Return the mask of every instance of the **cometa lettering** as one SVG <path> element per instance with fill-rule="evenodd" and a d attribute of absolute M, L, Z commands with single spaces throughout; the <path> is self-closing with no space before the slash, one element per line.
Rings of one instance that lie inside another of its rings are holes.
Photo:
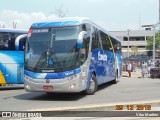
<path fill-rule="evenodd" d="M 107 60 L 107 55 L 105 53 L 104 55 L 100 53 L 100 50 L 98 53 L 98 60 L 108 61 Z"/>

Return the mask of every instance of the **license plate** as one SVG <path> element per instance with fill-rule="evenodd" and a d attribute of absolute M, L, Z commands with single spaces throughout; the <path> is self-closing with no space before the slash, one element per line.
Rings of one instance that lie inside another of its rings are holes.
<path fill-rule="evenodd" d="M 43 86 L 43 89 L 46 90 L 53 90 L 53 86 Z"/>

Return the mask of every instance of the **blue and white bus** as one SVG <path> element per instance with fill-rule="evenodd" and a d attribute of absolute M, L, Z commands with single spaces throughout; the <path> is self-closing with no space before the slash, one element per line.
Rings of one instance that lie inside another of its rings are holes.
<path fill-rule="evenodd" d="M 63 18 L 52 21 L 42 22 L 38 22 L 31 25 L 26 42 L 25 53 L 24 75 L 25 83 L 25 91 L 42 91 L 47 93 L 56 92 L 79 92 L 84 91 L 88 94 L 94 94 L 98 87 L 98 85 L 111 81 L 113 81 L 113 83 L 117 83 L 118 79 L 122 74 L 122 61 L 121 46 L 121 42 L 111 35 L 106 31 L 92 22 L 87 18 Z"/>
<path fill-rule="evenodd" d="M 0 85 L 13 84 L 17 84 L 24 83 L 24 50 L 25 42 L 27 35 L 28 31 L 26 30 L 14 29 L 4 28 L 0 28 Z"/>

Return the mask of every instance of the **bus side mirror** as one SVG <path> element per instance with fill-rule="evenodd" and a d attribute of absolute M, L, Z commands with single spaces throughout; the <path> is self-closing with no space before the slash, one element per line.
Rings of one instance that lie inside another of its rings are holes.
<path fill-rule="evenodd" d="M 78 36 L 77 43 L 77 48 L 82 48 L 83 43 L 83 39 L 84 37 L 87 33 L 86 31 L 81 31 Z"/>
<path fill-rule="evenodd" d="M 23 35 L 19 35 L 15 40 L 15 50 L 18 51 L 24 49 L 22 48 L 24 45 L 24 43 L 27 36 L 27 34 L 21 34 Z M 19 43 L 23 43 L 23 45 L 21 44 Z"/>

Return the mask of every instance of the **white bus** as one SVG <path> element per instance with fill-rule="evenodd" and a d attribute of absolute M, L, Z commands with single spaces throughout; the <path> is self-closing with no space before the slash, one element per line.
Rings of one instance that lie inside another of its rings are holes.
<path fill-rule="evenodd" d="M 63 18 L 52 21 L 39 22 L 32 24 L 29 30 L 28 37 L 26 42 L 25 53 L 25 61 L 24 70 L 25 86 L 25 91 L 42 91 L 47 93 L 54 92 L 78 92 L 85 91 L 86 94 L 94 94 L 98 87 L 98 85 L 111 81 L 113 81 L 113 83 L 117 83 L 118 79 L 122 74 L 122 61 L 121 46 L 121 42 L 111 35 L 106 31 L 92 22 L 87 18 Z"/>

